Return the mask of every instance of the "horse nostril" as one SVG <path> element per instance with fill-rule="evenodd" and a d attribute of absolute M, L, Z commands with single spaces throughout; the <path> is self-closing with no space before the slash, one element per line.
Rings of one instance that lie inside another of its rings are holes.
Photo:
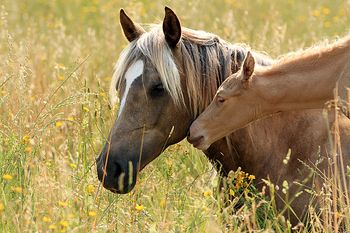
<path fill-rule="evenodd" d="M 116 178 L 120 176 L 122 174 L 122 170 L 121 166 L 117 163 L 114 163 L 115 169 L 115 174 L 114 172 L 113 177 L 117 177 Z"/>

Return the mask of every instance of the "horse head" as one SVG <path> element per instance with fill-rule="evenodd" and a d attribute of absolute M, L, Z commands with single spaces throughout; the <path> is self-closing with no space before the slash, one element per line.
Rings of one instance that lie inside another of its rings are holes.
<path fill-rule="evenodd" d="M 121 56 L 116 66 L 111 88 L 112 96 L 117 91 L 120 101 L 118 116 L 111 130 L 101 153 L 97 160 L 98 177 L 105 188 L 118 193 L 127 193 L 134 187 L 138 172 L 161 153 L 168 146 L 178 142 L 186 137 L 188 129 L 192 120 L 188 111 L 180 110 L 179 104 L 186 98 L 181 91 L 182 87 L 181 78 L 173 57 L 176 52 L 177 45 L 181 37 L 181 28 L 179 20 L 172 10 L 166 7 L 164 20 L 161 29 L 157 29 L 147 34 L 141 26 L 135 23 L 127 16 L 123 10 L 120 11 L 120 22 L 125 35 L 130 43 Z"/>

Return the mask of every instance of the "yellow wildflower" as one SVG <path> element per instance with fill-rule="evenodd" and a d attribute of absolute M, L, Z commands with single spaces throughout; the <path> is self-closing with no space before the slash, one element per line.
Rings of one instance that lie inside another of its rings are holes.
<path fill-rule="evenodd" d="M 103 91 L 102 91 L 98 94 L 102 97 L 106 97 L 106 93 Z"/>
<path fill-rule="evenodd" d="M 9 181 L 13 179 L 13 176 L 9 174 L 4 174 L 3 177 L 3 179 Z"/>
<path fill-rule="evenodd" d="M 58 78 L 58 80 L 62 81 L 66 78 L 62 75 L 59 75 Z"/>
<path fill-rule="evenodd" d="M 320 11 L 318 10 L 314 10 L 312 13 L 313 16 L 315 17 L 319 17 L 320 15 Z"/>
<path fill-rule="evenodd" d="M 30 153 L 32 153 L 32 149 L 33 150 L 31 146 L 27 146 L 26 148 L 25 146 L 25 150 L 24 148 L 25 152 Z"/>
<path fill-rule="evenodd" d="M 69 121 L 74 121 L 74 117 L 71 116 L 66 119 Z"/>
<path fill-rule="evenodd" d="M 235 194 L 235 193 L 231 188 L 229 191 L 229 195 L 234 196 Z"/>
<path fill-rule="evenodd" d="M 67 207 L 68 206 L 68 202 L 63 201 L 59 201 L 58 204 L 60 207 Z"/>
<path fill-rule="evenodd" d="M 61 128 L 63 126 L 63 122 L 61 121 L 56 121 L 55 126 L 57 128 Z"/>
<path fill-rule="evenodd" d="M 85 112 L 89 112 L 90 111 L 89 108 L 84 106 L 83 109 Z"/>
<path fill-rule="evenodd" d="M 340 22 L 340 18 L 338 16 L 334 16 L 333 19 L 333 20 L 335 23 L 339 23 Z"/>
<path fill-rule="evenodd" d="M 89 217 L 94 217 L 98 214 L 94 211 L 89 211 L 88 214 Z"/>
<path fill-rule="evenodd" d="M 51 218 L 50 218 L 46 216 L 45 215 L 42 219 L 43 222 L 48 223 L 52 221 Z"/>
<path fill-rule="evenodd" d="M 65 228 L 68 227 L 69 224 L 68 221 L 64 220 L 61 220 L 59 223 L 61 226 Z"/>
<path fill-rule="evenodd" d="M 51 224 L 49 227 L 50 230 L 55 230 L 57 228 L 55 224 Z"/>
<path fill-rule="evenodd" d="M 135 209 L 140 212 L 144 210 L 144 206 L 142 205 L 140 205 L 136 204 Z"/>
<path fill-rule="evenodd" d="M 94 185 L 90 184 L 88 186 L 87 184 L 86 191 L 87 193 L 91 193 L 90 194 L 95 192 L 95 188 Z"/>
<path fill-rule="evenodd" d="M 335 214 L 334 214 L 337 219 L 344 217 L 343 216 L 343 214 L 337 211 L 336 210 Z"/>
<path fill-rule="evenodd" d="M 22 142 L 25 144 L 29 143 L 30 139 L 30 136 L 28 135 L 26 135 L 22 137 Z"/>
<path fill-rule="evenodd" d="M 0 212 L 2 212 L 5 208 L 4 204 L 0 202 Z"/>
<path fill-rule="evenodd" d="M 21 187 L 17 186 L 12 186 L 11 189 L 12 191 L 18 193 L 22 193 L 23 191 L 23 189 Z"/>
<path fill-rule="evenodd" d="M 255 179 L 255 176 L 253 175 L 249 175 L 248 178 L 250 181 L 251 181 Z"/>
<path fill-rule="evenodd" d="M 160 207 L 164 208 L 166 203 L 167 202 L 163 199 L 162 199 L 159 204 L 160 206 Z"/>
<path fill-rule="evenodd" d="M 330 13 L 330 9 L 326 7 L 324 7 L 322 8 L 322 12 L 324 15 L 328 15 Z"/>
<path fill-rule="evenodd" d="M 209 190 L 205 191 L 204 190 L 203 194 L 205 197 L 209 197 L 211 195 L 211 191 Z"/>
<path fill-rule="evenodd" d="M 246 174 L 243 172 L 239 172 L 236 178 L 236 180 L 235 187 L 238 188 L 242 187 L 244 185 L 244 181 Z"/>
<path fill-rule="evenodd" d="M 76 169 L 77 167 L 78 166 L 74 163 L 70 163 L 69 165 L 72 169 Z"/>

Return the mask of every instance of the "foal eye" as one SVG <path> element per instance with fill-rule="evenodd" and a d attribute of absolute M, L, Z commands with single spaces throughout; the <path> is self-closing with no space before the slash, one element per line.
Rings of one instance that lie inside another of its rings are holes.
<path fill-rule="evenodd" d="M 220 103 L 224 103 L 225 101 L 225 99 L 223 97 L 219 96 L 217 96 L 217 102 Z"/>
<path fill-rule="evenodd" d="M 162 84 L 159 84 L 155 85 L 151 88 L 150 93 L 150 95 L 155 97 L 160 96 L 164 93 L 164 88 Z"/>

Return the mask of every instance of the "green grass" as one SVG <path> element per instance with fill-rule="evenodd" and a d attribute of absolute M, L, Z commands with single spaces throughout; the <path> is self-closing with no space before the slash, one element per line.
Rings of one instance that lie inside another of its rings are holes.
<path fill-rule="evenodd" d="M 195 150 L 185 141 L 171 147 L 147 167 L 142 172 L 135 190 L 128 195 L 115 195 L 99 187 L 94 161 L 115 118 L 116 108 L 110 109 L 107 93 L 114 65 L 120 52 L 127 43 L 121 32 L 118 16 L 119 9 L 123 8 L 136 22 L 149 23 L 162 22 L 165 5 L 170 6 L 178 15 L 183 26 L 212 32 L 231 42 L 247 43 L 254 49 L 264 51 L 274 56 L 309 46 L 326 38 L 331 39 L 348 33 L 350 22 L 349 1 L 331 0 L 289 1 L 267 0 L 255 0 L 161 1 L 61 0 L 50 1 L 42 0 L 0 0 L 0 228 L 0 232 L 90 232 L 235 232 L 248 231 L 262 227 L 280 232 L 285 232 L 287 224 L 278 214 L 267 221 L 255 221 L 256 200 L 233 213 L 231 199 L 221 199 L 217 189 L 218 180 L 212 167 L 200 151 Z M 314 230 L 322 229 L 320 224 L 314 219 Z"/>

